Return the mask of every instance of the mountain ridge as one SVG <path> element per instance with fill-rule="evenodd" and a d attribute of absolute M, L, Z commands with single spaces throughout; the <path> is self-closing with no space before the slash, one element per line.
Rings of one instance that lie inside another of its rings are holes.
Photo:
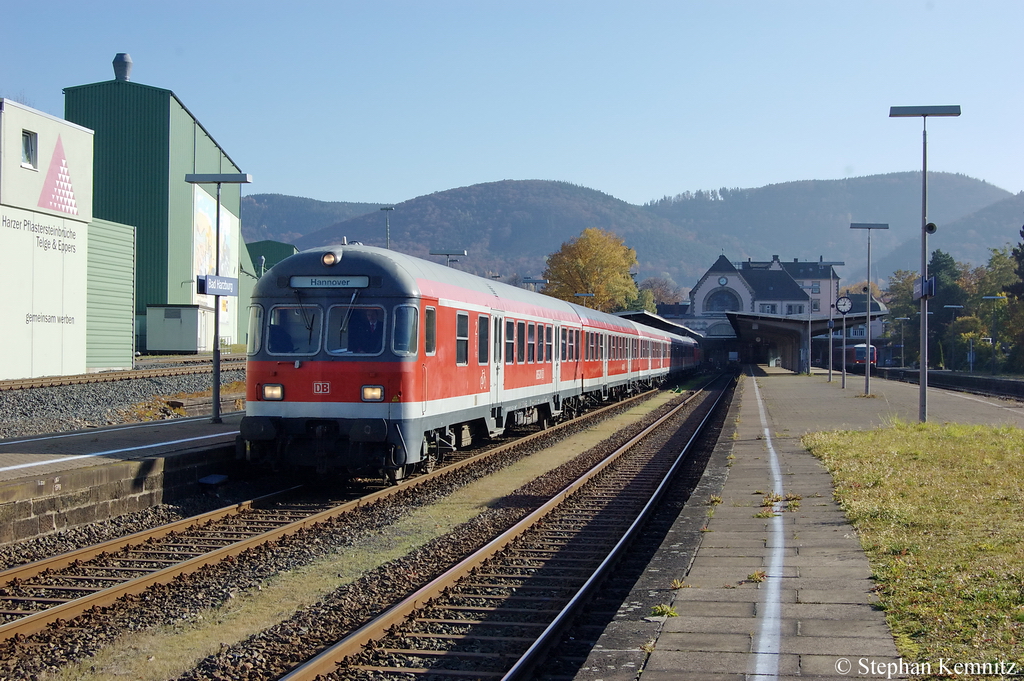
<path fill-rule="evenodd" d="M 665 276 L 688 287 L 723 253 L 730 261 L 770 259 L 775 253 L 786 259 L 846 261 L 846 275 L 864 277 L 865 244 L 862 233 L 851 233 L 850 222 L 887 222 L 891 229 L 872 234 L 873 269 L 880 280 L 896 269 L 917 269 L 920 256 L 920 172 L 913 171 L 835 180 L 804 180 L 750 189 L 728 189 L 688 192 L 635 206 L 598 190 L 565 182 L 541 180 L 503 180 L 440 191 L 395 204 L 389 215 L 392 248 L 428 259 L 430 250 L 468 250 L 456 267 L 485 276 L 540 276 L 545 258 L 588 226 L 616 232 L 638 255 L 638 281 L 648 276 Z M 990 249 L 1019 241 L 1020 220 L 1013 222 L 1013 211 L 1024 212 L 1024 194 L 1014 195 L 984 181 L 953 173 L 929 173 L 929 219 L 941 225 L 938 234 L 930 240 L 930 250 L 940 248 L 959 260 L 983 265 Z M 243 197 L 243 235 L 261 231 L 247 225 L 251 208 L 272 203 L 259 215 L 263 234 L 291 234 L 290 242 L 303 249 L 340 242 L 344 239 L 383 246 L 386 239 L 381 204 L 324 202 L 272 194 Z M 276 231 L 271 218 L 299 208 Z"/>

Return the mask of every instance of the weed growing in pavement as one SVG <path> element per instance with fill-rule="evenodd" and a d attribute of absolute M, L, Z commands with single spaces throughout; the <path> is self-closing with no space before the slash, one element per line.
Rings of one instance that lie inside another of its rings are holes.
<path fill-rule="evenodd" d="M 776 514 L 770 509 L 765 509 L 753 515 L 754 518 L 770 518 L 775 517 Z"/>
<path fill-rule="evenodd" d="M 690 585 L 685 583 L 683 579 L 673 579 L 670 588 L 674 590 L 685 588 L 690 588 Z"/>
<path fill-rule="evenodd" d="M 764 494 L 761 505 L 767 507 L 773 506 L 775 504 L 783 501 L 783 497 L 772 490 L 771 492 Z"/>
<path fill-rule="evenodd" d="M 1024 430 L 1008 427 L 989 427 L 954 424 L 911 424 L 896 422 L 875 431 L 814 433 L 804 437 L 803 443 L 831 472 L 835 488 L 833 495 L 854 526 L 871 563 L 878 594 L 901 655 L 910 660 L 1019 660 L 1024 628 Z"/>
<path fill-rule="evenodd" d="M 747 581 L 755 583 L 759 583 L 764 582 L 767 578 L 767 573 L 763 570 L 759 570 L 747 576 Z"/>
<path fill-rule="evenodd" d="M 712 506 L 723 503 L 723 500 L 721 496 L 716 494 L 709 495 L 709 498 L 707 504 Z"/>
<path fill-rule="evenodd" d="M 655 649 L 656 639 L 653 638 L 648 641 L 640 646 L 639 650 L 647 654 L 653 653 Z"/>
<path fill-rule="evenodd" d="M 678 613 L 670 606 L 666 604 L 660 604 L 652 607 L 652 616 L 659 617 L 677 617 Z"/>

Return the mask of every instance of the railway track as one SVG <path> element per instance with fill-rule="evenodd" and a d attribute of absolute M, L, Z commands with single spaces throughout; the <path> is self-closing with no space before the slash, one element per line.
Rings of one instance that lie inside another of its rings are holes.
<path fill-rule="evenodd" d="M 287 681 L 303 681 L 327 675 L 331 678 L 366 679 L 426 677 L 477 678 L 527 678 L 604 577 L 610 573 L 679 469 L 684 468 L 690 446 L 698 438 L 727 392 L 724 385 L 709 395 L 697 395 L 675 408 L 509 530 L 371 622 L 284 677 Z M 670 436 L 653 437 L 663 429 L 679 429 L 685 413 L 687 442 L 681 453 Z"/>
<path fill-rule="evenodd" d="M 60 556 L 11 569 L 0 574 L 0 641 L 18 641 L 69 622 L 80 615 L 110 606 L 125 595 L 140 594 L 153 585 L 165 584 L 220 561 L 231 559 L 254 547 L 261 547 L 312 527 L 328 523 L 350 512 L 373 505 L 391 503 L 399 505 L 416 490 L 457 471 L 509 457 L 511 451 L 533 440 L 551 436 L 561 428 L 574 428 L 628 406 L 642 396 L 594 411 L 576 420 L 454 462 L 435 471 L 346 502 L 319 506 L 278 501 L 265 497 Z"/>
<path fill-rule="evenodd" d="M 209 360 L 187 360 L 186 366 L 159 367 L 119 371 L 100 372 L 65 376 L 53 376 L 24 379 L 0 381 L 0 391 L 109 382 L 127 380 L 186 375 L 200 373 L 212 373 L 212 365 Z M 246 364 L 245 356 L 232 356 L 222 359 L 221 370 L 226 371 L 244 369 Z"/>

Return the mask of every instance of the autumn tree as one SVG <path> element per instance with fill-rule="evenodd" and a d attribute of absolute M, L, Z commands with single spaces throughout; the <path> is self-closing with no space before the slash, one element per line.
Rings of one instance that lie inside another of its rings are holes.
<path fill-rule="evenodd" d="M 629 270 L 637 264 L 636 252 L 625 245 L 623 240 L 613 233 L 595 228 L 587 228 L 577 237 L 562 244 L 561 249 L 547 257 L 547 268 L 542 276 L 549 281 L 542 292 L 567 301 L 579 303 L 585 300 L 587 306 L 609 312 L 625 309 L 629 301 L 638 299 L 638 290 Z M 583 298 L 576 297 L 576 293 L 593 293 L 592 297 Z"/>

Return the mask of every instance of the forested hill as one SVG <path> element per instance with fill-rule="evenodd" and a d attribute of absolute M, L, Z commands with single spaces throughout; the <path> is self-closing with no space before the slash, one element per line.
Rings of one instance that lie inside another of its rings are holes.
<path fill-rule="evenodd" d="M 727 242 L 731 250 L 738 245 L 725 238 L 703 244 L 692 230 L 678 226 L 640 206 L 630 204 L 598 191 L 562 182 L 540 181 L 501 181 L 442 191 L 398 204 L 390 215 L 392 248 L 427 258 L 430 251 L 464 249 L 470 254 L 460 259 L 459 268 L 482 275 L 539 276 L 544 268 L 544 257 L 590 226 L 615 232 L 641 255 L 644 272 L 667 272 L 685 282 L 719 255 L 721 242 Z M 295 243 L 300 249 L 340 242 L 343 237 L 370 245 L 384 245 L 385 220 L 381 214 L 357 217 L 305 236 Z"/>
<path fill-rule="evenodd" d="M 312 199 L 276 194 L 256 194 L 242 197 L 241 210 L 243 240 L 248 243 L 264 240 L 271 240 L 291 243 L 304 235 L 335 223 L 378 210 L 382 204 L 320 201 Z"/>
<path fill-rule="evenodd" d="M 493 182 L 439 192 L 398 203 L 390 214 L 392 248 L 427 258 L 430 250 L 465 249 L 470 253 L 457 266 L 480 275 L 539 276 L 544 268 L 544 257 L 589 226 L 613 231 L 638 252 L 639 278 L 667 274 L 679 285 L 691 286 L 722 253 L 730 260 L 769 260 L 774 253 L 783 258 L 840 260 L 850 264 L 841 272 L 846 279 L 862 275 L 866 249 L 863 232 L 851 232 L 850 222 L 885 222 L 891 229 L 872 234 L 873 263 L 886 263 L 875 272 L 883 278 L 893 269 L 914 269 L 919 260 L 920 213 L 920 173 L 908 172 L 841 180 L 792 182 L 751 189 L 728 189 L 683 194 L 638 207 L 595 190 L 563 182 L 531 180 Z M 1010 209 L 989 214 L 978 212 L 1012 198 L 1010 193 L 979 180 L 949 173 L 929 173 L 929 217 L 941 227 L 929 246 L 947 251 L 957 259 L 982 264 L 990 248 L 1018 242 L 1022 219 Z M 384 246 L 385 219 L 377 204 L 329 204 L 316 202 L 315 218 L 323 220 L 327 206 L 347 206 L 363 213 L 324 223 L 310 217 L 306 225 L 293 215 L 283 227 L 275 227 L 263 212 L 267 232 L 303 234 L 286 240 L 302 248 L 338 243 L 343 239 Z M 242 219 L 248 241 L 251 222 L 244 202 Z"/>

